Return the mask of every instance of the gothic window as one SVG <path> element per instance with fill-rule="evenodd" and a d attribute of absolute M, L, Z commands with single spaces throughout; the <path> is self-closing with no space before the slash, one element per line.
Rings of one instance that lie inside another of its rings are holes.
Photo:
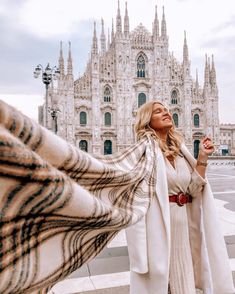
<path fill-rule="evenodd" d="M 79 143 L 79 148 L 84 151 L 87 152 L 88 152 L 88 142 L 85 140 L 81 140 Z"/>
<path fill-rule="evenodd" d="M 179 126 L 179 122 L 178 115 L 177 113 L 174 113 L 173 116 L 174 123 L 177 128 Z"/>
<path fill-rule="evenodd" d="M 177 104 L 178 102 L 177 97 L 178 99 L 178 94 L 176 90 L 173 90 L 171 94 L 171 104 Z"/>
<path fill-rule="evenodd" d="M 106 112 L 104 117 L 105 125 L 106 126 L 111 126 L 111 113 L 107 112 Z"/>
<path fill-rule="evenodd" d="M 112 141 L 110 140 L 105 140 L 104 145 L 104 155 L 111 154 L 112 154 Z"/>
<path fill-rule="evenodd" d="M 200 125 L 200 121 L 199 116 L 200 115 L 196 114 L 194 116 L 194 125 L 195 127 L 199 127 Z"/>
<path fill-rule="evenodd" d="M 145 63 L 145 59 L 143 55 L 144 54 L 140 54 L 137 60 L 137 77 L 139 77 L 144 78 L 145 76 L 145 70 L 146 72 Z"/>
<path fill-rule="evenodd" d="M 104 90 L 104 102 L 111 102 L 111 91 L 109 87 L 107 85 Z"/>
<path fill-rule="evenodd" d="M 199 140 L 195 140 L 194 143 L 194 157 L 197 159 L 198 158 L 199 148 L 200 141 Z"/>
<path fill-rule="evenodd" d="M 138 96 L 138 107 L 142 106 L 145 102 L 146 104 L 146 94 L 142 93 L 141 92 Z"/>
<path fill-rule="evenodd" d="M 80 113 L 80 125 L 86 125 L 87 123 L 87 113 L 83 111 L 81 112 Z"/>

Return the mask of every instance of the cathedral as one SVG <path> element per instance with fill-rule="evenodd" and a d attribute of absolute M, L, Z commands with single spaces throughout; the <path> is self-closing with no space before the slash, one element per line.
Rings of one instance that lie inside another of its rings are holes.
<path fill-rule="evenodd" d="M 70 42 L 66 73 L 64 62 L 63 52 L 61 43 L 59 62 L 60 76 L 56 88 L 50 85 L 47 105 L 53 110 L 54 115 L 50 116 L 48 127 L 56 132 L 60 136 L 81 149 L 92 154 L 111 154 L 124 149 L 135 142 L 134 126 L 136 114 L 139 107 L 146 102 L 152 100 L 160 100 L 168 105 L 173 116 L 174 122 L 178 130 L 184 134 L 185 142 L 196 158 L 199 147 L 199 139 L 205 134 L 210 135 L 217 149 L 219 146 L 220 134 L 218 110 L 218 91 L 216 79 L 216 72 L 213 58 L 205 57 L 204 82 L 203 86 L 199 85 L 197 73 L 194 80 L 191 73 L 188 47 L 185 33 L 182 51 L 182 60 L 178 61 L 169 50 L 167 30 L 167 25 L 163 8 L 160 22 L 156 6 L 153 22 L 152 32 L 148 31 L 141 22 L 134 30 L 130 30 L 127 3 L 123 21 L 118 0 L 118 6 L 115 26 L 112 24 L 111 36 L 106 36 L 104 30 L 104 21 L 101 22 L 101 34 L 98 42 L 95 23 L 90 54 L 84 74 L 80 78 L 74 79 L 71 49 Z M 39 110 L 39 122 L 45 125 L 45 103 Z"/>

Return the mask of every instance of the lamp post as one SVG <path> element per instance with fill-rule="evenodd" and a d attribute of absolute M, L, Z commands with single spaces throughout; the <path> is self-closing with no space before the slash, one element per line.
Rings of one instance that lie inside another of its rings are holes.
<path fill-rule="evenodd" d="M 52 68 L 50 68 L 49 62 L 44 70 L 43 65 L 39 64 L 37 65 L 34 71 L 34 78 L 38 78 L 40 75 L 41 73 L 42 78 L 42 82 L 44 83 L 46 88 L 45 107 L 45 127 L 48 128 L 48 111 L 49 113 L 48 104 L 48 91 L 50 83 L 54 80 L 58 79 L 60 75 L 60 73 L 59 69 L 55 66 Z"/>
<path fill-rule="evenodd" d="M 58 128 L 57 122 L 58 112 L 60 112 L 60 111 L 59 109 L 49 108 L 49 111 L 54 122 L 54 130 L 55 134 L 57 134 Z"/>

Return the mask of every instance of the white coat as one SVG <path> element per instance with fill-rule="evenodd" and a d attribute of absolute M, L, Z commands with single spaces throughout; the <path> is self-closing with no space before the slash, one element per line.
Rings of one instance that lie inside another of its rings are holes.
<path fill-rule="evenodd" d="M 138 223 L 126 229 L 127 242 L 130 261 L 131 279 L 131 294 L 167 294 L 168 288 L 168 283 L 170 256 L 170 214 L 165 163 L 161 150 L 158 147 L 156 162 L 157 171 L 156 198 L 152 200 L 147 213 Z M 191 204 L 187 204 L 187 210 L 191 250 L 192 254 L 195 279 L 196 288 L 203 290 L 203 294 L 228 294 L 235 293 L 230 266 L 224 239 L 220 231 L 213 196 L 208 181 L 202 192 L 198 193 Z M 195 168 L 196 161 L 187 149 L 185 145 L 181 145 L 181 150 L 193 169 Z"/>

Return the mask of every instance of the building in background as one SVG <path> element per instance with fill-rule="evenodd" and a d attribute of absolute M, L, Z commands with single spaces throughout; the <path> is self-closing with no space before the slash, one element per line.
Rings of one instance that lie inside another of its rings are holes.
<path fill-rule="evenodd" d="M 60 48 L 59 67 L 61 75 L 56 89 L 50 88 L 49 105 L 52 109 L 60 109 L 57 119 L 58 127 L 58 134 L 81 149 L 93 154 L 110 154 L 123 149 L 134 143 L 135 139 L 133 127 L 137 110 L 143 103 L 152 100 L 160 100 L 164 102 L 170 107 L 176 127 L 184 134 L 186 144 L 196 157 L 199 149 L 199 140 L 203 134 L 211 135 L 217 149 L 220 144 L 220 135 L 218 111 L 218 92 L 216 78 L 216 73 L 213 56 L 210 60 L 206 55 L 204 73 L 204 86 L 199 85 L 197 73 L 194 80 L 191 73 L 189 53 L 185 33 L 182 54 L 182 61 L 178 61 L 169 50 L 167 30 L 167 25 L 163 8 L 161 20 L 161 26 L 158 16 L 156 7 L 155 16 L 151 33 L 145 28 L 143 24 L 139 24 L 134 30 L 130 31 L 127 4 L 125 10 L 124 21 L 122 18 L 118 1 L 118 8 L 116 18 L 116 28 L 112 24 L 111 36 L 106 36 L 104 32 L 104 21 L 101 22 L 101 33 L 99 43 L 95 23 L 92 44 L 90 55 L 84 74 L 77 79 L 74 78 L 71 51 L 71 44 L 69 44 L 69 55 L 67 61 L 67 71 L 65 71 L 62 43 Z M 39 111 L 40 123 L 44 122 L 45 104 Z M 50 124 L 53 128 L 53 120 Z"/>
<path fill-rule="evenodd" d="M 220 154 L 225 155 L 235 155 L 235 124 L 221 124 L 220 127 L 220 144 L 219 151 L 220 149 Z"/>

